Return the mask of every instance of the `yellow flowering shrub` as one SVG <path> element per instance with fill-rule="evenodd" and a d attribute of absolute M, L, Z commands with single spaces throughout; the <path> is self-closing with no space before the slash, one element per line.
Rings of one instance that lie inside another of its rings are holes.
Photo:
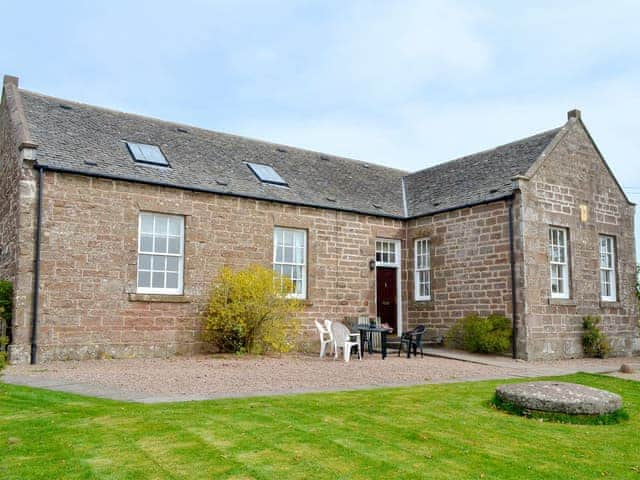
<path fill-rule="evenodd" d="M 250 353 L 287 352 L 293 348 L 300 330 L 299 314 L 303 307 L 301 301 L 287 297 L 293 290 L 293 283 L 287 278 L 283 278 L 270 269 L 255 265 L 243 270 L 234 271 L 227 267 L 222 268 L 213 283 L 204 320 L 204 340 L 210 342 L 219 352 Z"/>

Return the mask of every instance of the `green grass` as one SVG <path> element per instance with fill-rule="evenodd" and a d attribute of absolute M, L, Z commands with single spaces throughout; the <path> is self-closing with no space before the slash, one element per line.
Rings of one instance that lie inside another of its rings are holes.
<path fill-rule="evenodd" d="M 96 478 L 112 479 L 165 478 L 190 479 L 327 479 L 419 478 L 474 479 L 537 479 L 640 478 L 640 383 L 595 375 L 579 374 L 561 378 L 622 394 L 630 419 L 615 425 L 573 425 L 543 422 L 502 412 L 489 406 L 497 382 L 477 382 L 327 394 L 317 394 L 155 405 L 131 404 L 0 384 L 0 479 L 73 479 Z"/>

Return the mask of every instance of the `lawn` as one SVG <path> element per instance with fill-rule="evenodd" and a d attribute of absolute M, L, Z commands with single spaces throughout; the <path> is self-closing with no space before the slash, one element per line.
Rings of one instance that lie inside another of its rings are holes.
<path fill-rule="evenodd" d="M 570 479 L 593 478 L 640 478 L 640 383 L 595 375 L 579 374 L 561 379 L 607 389 L 622 395 L 631 420 L 612 426 L 563 425 L 526 419 L 491 409 L 487 404 L 498 381 L 477 382 L 351 392 L 152 405 L 131 404 L 0 384 L 0 477 L 4 479 L 67 479 L 94 478 L 117 479 L 159 478 L 196 479 L 283 479 L 342 478 L 346 479 L 399 478 L 495 479 L 550 478 Z"/>

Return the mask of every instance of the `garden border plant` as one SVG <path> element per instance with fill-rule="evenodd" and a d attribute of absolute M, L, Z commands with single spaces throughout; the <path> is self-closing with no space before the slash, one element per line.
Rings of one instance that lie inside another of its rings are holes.
<path fill-rule="evenodd" d="M 492 399 L 488 402 L 490 407 L 512 415 L 524 417 L 544 422 L 550 422 L 566 424 L 587 425 L 615 425 L 629 420 L 629 413 L 623 408 L 610 413 L 597 415 L 585 415 L 577 414 L 573 415 L 553 412 L 546 412 L 528 409 L 514 404 L 510 402 L 505 402 L 495 394 Z"/>
<path fill-rule="evenodd" d="M 9 340 L 7 334 L 12 325 L 13 293 L 13 287 L 12 283 L 6 280 L 0 280 L 0 371 L 6 366 L 7 360 L 7 347 Z"/>
<path fill-rule="evenodd" d="M 612 349 L 606 335 L 601 330 L 598 326 L 601 320 L 599 316 L 585 316 L 583 319 L 583 327 L 584 331 L 582 341 L 583 350 L 585 355 L 592 356 L 599 358 L 606 358 Z"/>
<path fill-rule="evenodd" d="M 272 270 L 258 265 L 253 265 L 245 269 L 236 271 L 225 266 L 219 272 L 214 281 L 203 321 L 203 338 L 213 346 L 215 350 L 221 353 L 247 353 L 260 354 L 272 352 L 277 353 L 287 353 L 295 346 L 300 330 L 298 315 L 304 306 L 301 301 L 290 297 L 295 288 L 290 279 L 281 276 Z"/>
<path fill-rule="evenodd" d="M 450 347 L 454 348 L 458 348 L 475 353 L 504 353 L 510 348 L 512 332 L 511 327 L 511 321 L 503 315 L 496 314 L 492 314 L 487 317 L 483 317 L 476 314 L 472 314 L 464 317 L 456 322 L 450 329 L 445 339 L 445 344 Z"/>

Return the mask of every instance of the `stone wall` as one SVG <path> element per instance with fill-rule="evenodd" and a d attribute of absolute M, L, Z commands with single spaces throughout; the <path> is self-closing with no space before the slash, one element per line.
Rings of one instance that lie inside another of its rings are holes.
<path fill-rule="evenodd" d="M 20 174 L 20 165 L 18 157 L 18 142 L 16 138 L 15 131 L 10 118 L 5 96 L 3 96 L 0 106 L 0 279 L 14 282 L 16 277 L 18 253 L 17 249 L 18 223 L 18 214 L 19 204 L 18 197 Z"/>
<path fill-rule="evenodd" d="M 409 292 L 408 313 L 410 326 L 423 323 L 427 326 L 427 337 L 443 336 L 456 321 L 469 314 L 476 313 L 484 316 L 494 312 L 511 317 L 511 285 L 508 214 L 508 201 L 498 201 L 492 203 L 465 208 L 409 221 L 407 227 L 408 256 L 406 256 Z M 431 258 L 432 300 L 416 301 L 414 293 L 414 239 L 429 238 Z"/>
<path fill-rule="evenodd" d="M 524 228 L 524 275 L 526 315 L 527 355 L 528 359 L 571 357 L 582 356 L 582 318 L 586 315 L 602 316 L 602 328 L 611 340 L 614 353 L 619 355 L 631 353 L 637 333 L 638 312 L 634 292 L 635 279 L 634 208 L 626 200 L 579 120 L 572 120 L 567 124 L 563 137 L 546 156 L 530 179 L 521 181 Z M 550 299 L 550 272 L 548 252 L 548 230 L 550 225 L 569 228 L 570 299 Z M 616 302 L 601 302 L 598 238 L 600 234 L 612 235 L 616 238 L 618 298 Z"/>
<path fill-rule="evenodd" d="M 39 360 L 106 357 L 157 356 L 200 351 L 200 315 L 212 280 L 222 265 L 241 268 L 253 263 L 271 266 L 273 226 L 308 229 L 308 295 L 304 317 L 308 326 L 312 319 L 340 319 L 361 314 L 375 315 L 375 273 L 369 270 L 369 260 L 375 258 L 375 237 L 403 239 L 403 222 L 384 218 L 295 206 L 66 174 L 47 172 L 45 179 L 41 265 L 41 302 L 39 332 Z M 138 215 L 142 211 L 185 215 L 185 254 L 184 297 L 174 298 L 135 295 Z M 16 351 L 25 351 L 28 343 L 28 324 L 25 320 L 18 328 Z M 22 319 L 30 315 L 29 305 L 23 305 Z M 24 360 L 24 356 L 14 356 L 13 361 Z"/>

